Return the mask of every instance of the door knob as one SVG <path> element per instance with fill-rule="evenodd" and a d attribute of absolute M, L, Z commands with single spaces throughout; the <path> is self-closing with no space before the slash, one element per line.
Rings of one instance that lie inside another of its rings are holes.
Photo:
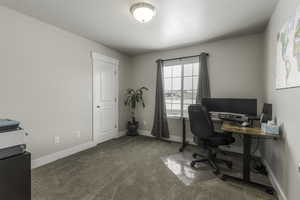
<path fill-rule="evenodd" d="M 100 106 L 98 105 L 95 107 L 100 108 Z"/>

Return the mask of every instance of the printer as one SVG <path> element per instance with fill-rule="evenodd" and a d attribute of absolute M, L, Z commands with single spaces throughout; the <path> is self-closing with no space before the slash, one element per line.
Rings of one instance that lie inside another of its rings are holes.
<path fill-rule="evenodd" d="M 0 119 L 0 159 L 4 159 L 10 157 L 20 154 L 24 153 L 26 150 L 25 138 L 26 134 L 24 130 L 20 127 L 20 122 L 14 120 L 6 119 Z"/>

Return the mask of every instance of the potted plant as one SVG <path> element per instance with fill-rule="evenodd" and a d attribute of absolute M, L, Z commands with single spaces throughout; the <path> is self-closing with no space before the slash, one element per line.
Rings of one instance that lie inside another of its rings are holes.
<path fill-rule="evenodd" d="M 138 131 L 139 124 L 135 117 L 135 112 L 138 105 L 141 104 L 144 109 L 146 105 L 145 105 L 143 97 L 144 91 L 148 91 L 148 88 L 144 87 L 142 87 L 136 90 L 132 89 L 131 88 L 127 89 L 125 97 L 125 107 L 126 105 L 129 109 L 131 116 L 131 121 L 128 121 L 127 126 L 127 135 L 132 136 L 136 136 L 138 135 Z"/>

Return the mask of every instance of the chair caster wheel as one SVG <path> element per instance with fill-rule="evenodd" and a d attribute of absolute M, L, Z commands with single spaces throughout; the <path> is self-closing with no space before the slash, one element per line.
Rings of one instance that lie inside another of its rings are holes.
<path fill-rule="evenodd" d="M 216 175 L 219 175 L 220 173 L 220 171 L 218 170 L 216 170 L 212 172 Z"/>
<path fill-rule="evenodd" d="M 222 178 L 219 178 L 223 181 L 226 181 L 228 179 L 224 176 L 224 175 L 220 177 Z"/>
<path fill-rule="evenodd" d="M 268 189 L 266 189 L 266 193 L 271 194 L 269 195 L 274 195 L 274 189 L 270 188 Z"/>
<path fill-rule="evenodd" d="M 190 165 L 191 167 L 195 169 L 196 162 L 194 161 L 192 161 Z"/>
<path fill-rule="evenodd" d="M 227 166 L 230 170 L 231 169 L 233 168 L 233 164 L 232 163 L 228 163 Z"/>

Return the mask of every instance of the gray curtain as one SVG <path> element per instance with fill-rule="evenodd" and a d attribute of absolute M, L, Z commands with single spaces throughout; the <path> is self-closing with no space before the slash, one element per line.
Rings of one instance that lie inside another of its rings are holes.
<path fill-rule="evenodd" d="M 199 68 L 200 66 L 199 72 L 199 76 L 198 87 L 197 91 L 196 102 L 197 104 L 201 104 L 203 98 L 209 98 L 211 97 L 210 90 L 209 77 L 207 64 L 207 60 L 208 54 L 206 53 L 202 53 L 199 57 Z"/>
<path fill-rule="evenodd" d="M 155 110 L 153 127 L 151 133 L 151 134 L 157 138 L 169 138 L 169 131 L 167 119 L 166 109 L 164 95 L 164 90 L 163 71 L 163 60 L 157 60 L 157 76 L 156 87 L 155 106 Z"/>

